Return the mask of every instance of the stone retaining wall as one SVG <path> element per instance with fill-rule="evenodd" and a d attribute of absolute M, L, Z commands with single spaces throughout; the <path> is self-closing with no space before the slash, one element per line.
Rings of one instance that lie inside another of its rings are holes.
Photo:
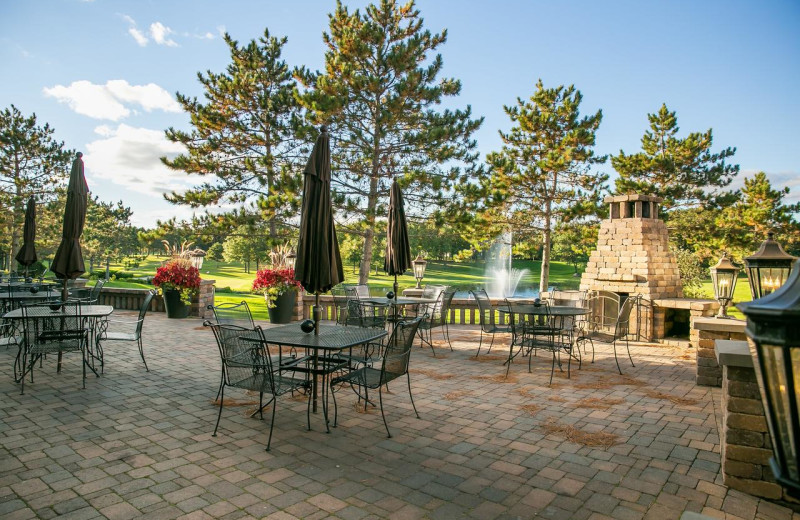
<path fill-rule="evenodd" d="M 141 307 L 148 290 L 146 289 L 118 288 L 104 287 L 101 291 L 98 302 L 105 305 L 110 305 L 117 309 L 138 311 Z M 206 319 L 214 315 L 207 307 L 214 304 L 214 296 L 215 280 L 204 280 L 201 283 L 199 294 L 194 297 L 191 305 L 190 316 L 196 316 Z M 152 300 L 149 311 L 154 312 L 165 312 L 162 296 L 158 295 Z"/>
<path fill-rule="evenodd" d="M 722 429 L 720 435 L 723 483 L 727 486 L 757 496 L 774 500 L 789 500 L 782 487 L 776 482 L 768 462 L 772 455 L 772 448 L 760 392 L 747 343 L 743 341 L 717 340 L 715 344 L 715 358 L 722 367 Z"/>

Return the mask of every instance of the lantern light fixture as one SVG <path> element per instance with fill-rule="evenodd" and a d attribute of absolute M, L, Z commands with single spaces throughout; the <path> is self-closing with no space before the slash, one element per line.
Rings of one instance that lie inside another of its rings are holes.
<path fill-rule="evenodd" d="M 800 499 L 800 359 L 800 265 L 796 265 L 785 284 L 770 294 L 750 302 L 741 303 L 737 306 L 747 318 L 746 332 L 764 408 L 773 451 L 770 465 L 777 482 L 783 485 L 789 495 Z"/>
<path fill-rule="evenodd" d="M 422 253 L 419 253 L 416 259 L 412 260 L 412 265 L 414 273 L 414 276 L 417 282 L 416 288 L 418 289 L 421 288 L 421 282 L 424 276 L 427 264 L 427 261 L 422 257 Z"/>
<path fill-rule="evenodd" d="M 201 270 L 206 252 L 200 248 L 189 251 L 188 255 L 189 259 L 194 267 L 198 269 L 198 271 Z"/>
<path fill-rule="evenodd" d="M 788 277 L 792 266 L 796 258 L 786 253 L 778 242 L 774 240 L 774 233 L 770 232 L 767 239 L 761 245 L 756 253 L 744 259 L 753 300 L 761 298 L 775 291 L 784 284 Z"/>
<path fill-rule="evenodd" d="M 728 257 L 724 252 L 717 264 L 710 268 L 711 275 L 715 298 L 720 304 L 719 311 L 716 318 L 731 318 L 727 313 L 727 307 L 732 301 L 740 268 L 736 266 Z"/>

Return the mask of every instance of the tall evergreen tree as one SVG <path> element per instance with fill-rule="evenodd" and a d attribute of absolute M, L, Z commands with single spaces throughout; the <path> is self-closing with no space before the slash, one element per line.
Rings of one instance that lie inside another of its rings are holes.
<path fill-rule="evenodd" d="M 696 206 L 702 203 L 717 203 L 727 197 L 730 203 L 731 194 L 721 189 L 728 186 L 739 170 L 739 166 L 725 162 L 735 154 L 736 148 L 726 148 L 717 153 L 710 152 L 713 142 L 712 129 L 703 132 L 693 132 L 684 138 L 677 138 L 679 129 L 675 112 L 670 111 L 663 103 L 658 112 L 647 116 L 650 126 L 642 138 L 642 151 L 628 156 L 622 151 L 611 159 L 612 165 L 619 175 L 616 181 L 616 191 L 620 193 L 636 193 L 656 195 L 664 199 L 662 206 L 664 210 Z"/>
<path fill-rule="evenodd" d="M 3 216 L 2 225 L 5 231 L 5 237 L 11 237 L 3 245 L 11 255 L 16 254 L 20 244 L 25 207 L 25 202 L 31 194 L 35 194 L 39 202 L 54 199 L 56 187 L 67 179 L 75 152 L 64 148 L 64 143 L 56 141 L 53 136 L 54 130 L 46 123 L 42 126 L 37 125 L 36 114 L 26 117 L 13 104 L 0 113 L 0 212 Z"/>
<path fill-rule="evenodd" d="M 428 211 L 441 205 L 453 180 L 459 175 L 458 161 L 471 166 L 476 161 L 475 144 L 471 137 L 483 121 L 471 119 L 471 107 L 461 110 L 436 110 L 445 98 L 457 96 L 462 88 L 460 82 L 450 78 L 437 79 L 443 66 L 441 55 L 433 54 L 446 40 L 446 30 L 434 35 L 423 28 L 423 20 L 413 1 L 400 5 L 394 0 L 381 0 L 378 5 L 369 5 L 362 14 L 358 9 L 351 13 L 340 1 L 330 17 L 329 32 L 322 34 L 326 48 L 324 73 L 313 73 L 305 69 L 298 70 L 296 76 L 305 88 L 299 100 L 309 111 L 313 122 L 328 124 L 334 138 L 332 149 L 334 201 L 356 222 L 362 223 L 359 231 L 364 238 L 359 277 L 361 282 L 367 282 L 373 255 L 377 218 L 385 214 L 391 176 L 400 176 L 408 212 Z"/>
<path fill-rule="evenodd" d="M 491 176 L 484 183 L 482 193 L 486 201 L 486 206 L 481 216 L 485 222 L 493 222 L 497 230 L 508 229 L 515 231 L 540 231 L 542 238 L 542 260 L 539 290 L 546 291 L 548 287 L 553 227 L 579 217 L 595 213 L 600 203 L 600 193 L 608 176 L 591 170 L 591 166 L 605 161 L 605 156 L 596 156 L 594 152 L 595 135 L 602 119 L 602 110 L 581 119 L 579 111 L 582 95 L 574 86 L 546 88 L 539 79 L 534 93 L 527 101 L 518 97 L 516 106 L 503 106 L 514 125 L 509 133 L 499 132 L 503 142 L 502 149 L 487 156 Z"/>
<path fill-rule="evenodd" d="M 288 39 L 272 37 L 267 29 L 262 37 L 241 46 L 226 33 L 223 38 L 230 50 L 231 62 L 224 73 L 198 73 L 198 79 L 205 89 L 205 102 L 176 93 L 178 101 L 190 116 L 193 129 L 189 133 L 169 127 L 165 135 L 170 141 L 182 143 L 188 151 L 172 159 L 162 157 L 162 162 L 171 168 L 203 177 L 205 181 L 194 189 L 165 196 L 171 202 L 199 207 L 233 204 L 240 207 L 232 212 L 231 227 L 257 215 L 269 222 L 269 232 L 274 237 L 278 232 L 278 221 L 296 213 L 299 203 L 300 175 L 296 160 L 303 154 L 295 137 L 301 121 L 293 93 L 295 85 L 290 69 L 281 58 L 282 49 Z"/>

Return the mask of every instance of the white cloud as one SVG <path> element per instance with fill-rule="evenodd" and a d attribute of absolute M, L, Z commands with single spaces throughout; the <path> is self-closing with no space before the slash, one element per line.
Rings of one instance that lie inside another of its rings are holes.
<path fill-rule="evenodd" d="M 152 38 L 157 44 L 173 47 L 178 47 L 178 43 L 168 37 L 174 31 L 160 22 L 155 22 L 150 25 L 149 31 Z"/>
<path fill-rule="evenodd" d="M 130 115 L 131 111 L 128 106 L 139 106 L 148 112 L 155 110 L 162 110 L 166 112 L 180 112 L 180 106 L 166 90 L 152 82 L 146 85 L 130 85 L 126 80 L 110 80 L 104 85 L 97 85 L 85 80 L 79 80 L 67 86 L 59 85 L 43 89 L 45 96 L 56 98 L 59 102 L 67 103 L 69 107 L 77 113 L 96 119 L 107 119 L 113 121 L 117 121 Z"/>
<path fill-rule="evenodd" d="M 88 175 L 108 180 L 123 187 L 160 198 L 165 193 L 184 190 L 191 185 L 188 176 L 184 173 L 171 170 L 162 164 L 160 160 L 162 156 L 173 157 L 186 151 L 182 145 L 168 141 L 162 130 L 154 130 L 121 124 L 114 128 L 103 125 L 94 129 L 99 138 L 87 144 L 84 159 Z"/>
<path fill-rule="evenodd" d="M 134 27 L 130 27 L 127 32 L 134 38 L 138 45 L 143 47 L 147 45 L 148 40 L 141 31 Z"/>
<path fill-rule="evenodd" d="M 137 27 L 136 21 L 132 17 L 124 14 L 120 16 L 129 24 L 128 33 L 132 36 L 139 46 L 144 47 L 148 44 L 148 38 Z"/>
<path fill-rule="evenodd" d="M 792 204 L 800 202 L 800 173 L 795 171 L 786 171 L 782 172 L 765 172 L 767 177 L 771 184 L 773 189 L 781 189 L 787 186 L 790 190 L 789 194 L 784 197 L 784 203 L 788 204 Z M 760 170 L 742 170 L 728 187 L 728 189 L 740 190 L 744 185 L 744 178 L 752 179 Z"/>

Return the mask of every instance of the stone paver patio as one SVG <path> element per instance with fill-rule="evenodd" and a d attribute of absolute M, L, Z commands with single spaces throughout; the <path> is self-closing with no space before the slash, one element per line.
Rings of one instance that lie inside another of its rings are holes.
<path fill-rule="evenodd" d="M 508 338 L 499 334 L 493 354 L 474 361 L 478 330 L 461 326 L 453 330 L 455 352 L 415 348 L 412 358 L 412 385 L 421 420 L 414 417 L 403 383 L 393 384 L 385 403 L 393 439 L 387 439 L 379 411 L 358 412 L 353 392 L 339 392 L 339 427 L 326 435 L 320 415 L 312 417 L 313 432 L 305 429 L 305 398 L 297 397 L 280 400 L 271 453 L 264 450 L 269 422 L 245 417 L 255 397 L 227 391 L 241 406 L 225 407 L 218 437 L 211 437 L 218 408 L 212 402 L 217 391 L 219 364 L 214 338 L 198 319 L 168 320 L 161 313 L 148 315 L 144 331 L 149 374 L 129 344 L 107 345 L 105 376 L 88 378 L 86 390 L 80 388 L 80 366 L 75 355 L 66 355 L 63 373 L 55 375 L 55 360 L 48 359 L 21 396 L 10 375 L 14 350 L 0 351 L 0 361 L 6 369 L 0 383 L 0 517 L 5 519 L 44 518 L 252 518 L 429 519 L 479 518 L 670 519 L 690 510 L 718 518 L 800 519 L 792 510 L 723 487 L 720 476 L 719 442 L 714 403 L 720 390 L 695 386 L 694 352 L 679 348 L 639 346 L 632 349 L 636 368 L 621 360 L 625 377 L 618 377 L 610 346 L 598 346 L 595 364 L 586 364 L 569 379 L 558 373 L 552 387 L 547 387 L 550 365 L 545 353 L 534 359 L 532 374 L 527 373 L 527 360 L 516 361 L 507 380 L 502 362 Z M 567 437 L 580 441 L 613 445 L 590 446 L 569 441 Z"/>

